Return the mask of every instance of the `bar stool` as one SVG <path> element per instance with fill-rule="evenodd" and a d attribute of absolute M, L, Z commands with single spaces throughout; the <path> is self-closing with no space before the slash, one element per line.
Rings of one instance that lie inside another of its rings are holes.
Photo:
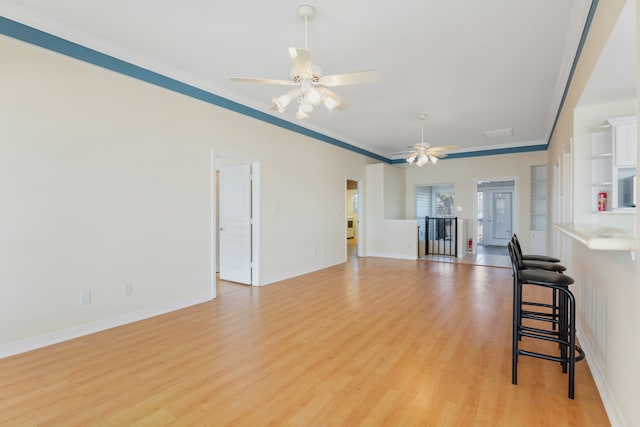
<path fill-rule="evenodd" d="M 514 233 L 511 240 L 514 244 L 518 252 L 520 253 L 523 260 L 538 261 L 542 261 L 556 263 L 562 261 L 559 259 L 554 257 L 543 255 L 527 254 L 523 254 L 519 240 L 516 234 Z"/>
<path fill-rule="evenodd" d="M 575 363 L 584 358 L 584 352 L 575 344 L 575 299 L 568 287 L 574 282 L 572 278 L 559 272 L 539 269 L 521 269 L 517 257 L 515 245 L 509 241 L 508 247 L 512 263 L 514 286 L 513 309 L 512 362 L 512 383 L 517 385 L 517 367 L 519 354 L 559 362 L 562 366 L 564 374 L 568 371 L 568 395 L 569 399 L 574 399 Z M 538 312 L 523 310 L 522 291 L 524 285 L 531 285 L 549 288 L 558 293 L 557 303 L 547 304 L 535 304 L 557 310 L 558 316 L 542 315 Z M 542 340 L 557 343 L 560 348 L 560 356 L 531 351 L 520 348 L 520 341 L 522 337 Z M 546 322 L 557 326 L 557 328 L 546 329 L 523 325 L 523 319 L 529 319 Z"/>
<path fill-rule="evenodd" d="M 543 255 L 529 255 L 527 256 L 522 254 L 521 248 L 516 234 L 513 234 L 511 242 L 518 263 L 519 269 L 538 269 L 552 271 L 561 273 L 566 271 L 566 267 L 558 263 L 560 260 L 556 258 Z M 552 301 L 551 305 L 524 301 L 522 305 L 538 306 L 547 307 L 552 309 L 550 314 L 537 312 L 540 315 L 548 315 L 556 319 L 558 318 L 557 299 L 558 297 L 556 289 L 552 289 Z M 553 329 L 555 330 L 556 325 L 554 322 Z"/>

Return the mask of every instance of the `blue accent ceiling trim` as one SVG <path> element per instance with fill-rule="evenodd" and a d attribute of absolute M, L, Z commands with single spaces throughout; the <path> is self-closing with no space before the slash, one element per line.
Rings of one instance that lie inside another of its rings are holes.
<path fill-rule="evenodd" d="M 555 117 L 549 137 L 545 146 L 548 148 L 564 105 L 578 62 L 594 16 L 599 2 L 599 0 L 592 0 L 589 12 L 585 24 L 572 65 L 559 107 Z"/>
<path fill-rule="evenodd" d="M 297 133 L 319 140 L 386 163 L 390 163 L 389 159 L 369 151 L 276 117 L 198 88 L 135 65 L 34 28 L 0 16 L 0 33 L 13 38 L 107 69 L 206 102 Z"/>

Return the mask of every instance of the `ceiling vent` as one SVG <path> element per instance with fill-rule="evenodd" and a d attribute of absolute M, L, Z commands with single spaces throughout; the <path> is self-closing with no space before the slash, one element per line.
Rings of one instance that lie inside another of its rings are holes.
<path fill-rule="evenodd" d="M 492 139 L 510 136 L 514 135 L 513 134 L 513 128 L 504 128 L 506 129 L 502 129 L 494 130 L 484 131 L 485 137 L 487 139 Z"/>

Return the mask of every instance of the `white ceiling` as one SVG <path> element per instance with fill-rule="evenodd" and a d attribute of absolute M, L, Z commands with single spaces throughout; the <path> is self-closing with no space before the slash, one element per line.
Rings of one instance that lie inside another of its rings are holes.
<path fill-rule="evenodd" d="M 588 83 L 580 99 L 580 106 L 609 103 L 622 100 L 635 99 L 637 90 L 636 71 L 636 8 L 635 1 L 628 0 L 626 4 L 592 73 Z"/>
<path fill-rule="evenodd" d="M 420 141 L 420 114 L 427 113 L 425 140 L 435 145 L 459 145 L 463 151 L 545 144 L 548 140 L 592 0 L 409 0 L 394 2 L 375 0 L 229 1 L 207 0 L 114 0 L 97 2 L 82 0 L 0 0 L 0 13 L 6 17 L 179 80 L 387 157 Z M 272 98 L 285 92 L 288 87 L 229 82 L 232 75 L 287 79 L 291 65 L 287 47 L 304 47 L 304 22 L 295 12 L 304 1 L 316 7 L 316 15 L 310 20 L 308 38 L 313 60 L 327 74 L 376 69 L 381 76 L 378 83 L 333 88 L 352 105 L 349 109 L 331 114 L 319 106 L 307 120 L 296 120 L 292 105 L 284 115 L 270 110 Z M 513 135 L 487 141 L 483 131 L 513 128 Z"/>

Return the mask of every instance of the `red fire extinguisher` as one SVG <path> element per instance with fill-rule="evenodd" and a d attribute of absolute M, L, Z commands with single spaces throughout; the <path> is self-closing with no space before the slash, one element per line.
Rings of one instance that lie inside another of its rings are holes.
<path fill-rule="evenodd" d="M 469 238 L 468 243 L 468 252 L 471 253 L 473 249 L 473 247 L 472 238 Z"/>
<path fill-rule="evenodd" d="M 598 211 L 606 211 L 607 199 L 607 193 L 605 192 L 599 192 L 598 195 Z"/>

